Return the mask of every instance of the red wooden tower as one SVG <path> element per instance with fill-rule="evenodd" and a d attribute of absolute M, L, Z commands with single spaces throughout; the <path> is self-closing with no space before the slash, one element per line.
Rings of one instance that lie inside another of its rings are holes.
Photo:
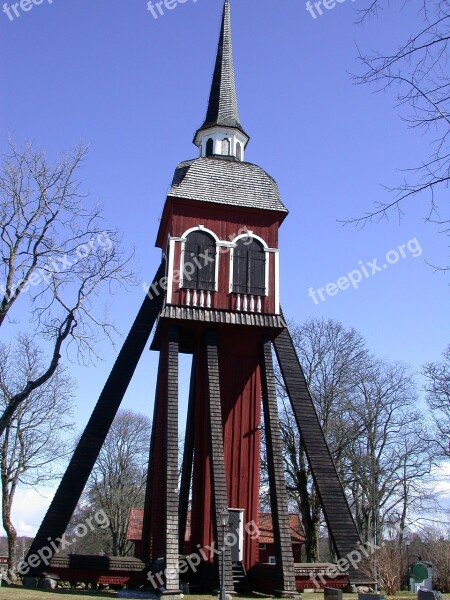
<path fill-rule="evenodd" d="M 225 588 L 233 589 L 233 565 L 250 573 L 258 562 L 258 541 L 256 531 L 260 485 L 261 426 L 265 428 L 271 504 L 276 552 L 277 587 L 280 591 L 294 592 L 295 582 L 272 358 L 275 349 L 338 556 L 343 557 L 360 542 L 280 308 L 278 229 L 287 215 L 275 181 L 261 168 L 244 160 L 248 137 L 240 122 L 236 99 L 230 25 L 230 3 L 226 0 L 206 120 L 195 134 L 194 143 L 199 149 L 199 157 L 177 165 L 164 208 L 156 244 L 162 251 L 162 263 L 42 525 L 30 552 L 36 551 L 48 537 L 61 536 L 74 509 L 155 322 L 157 327 L 151 348 L 160 352 L 143 529 L 143 559 L 155 571 L 164 570 L 164 588 L 169 591 L 179 590 L 178 560 L 182 553 L 189 503 L 191 497 L 190 552 L 197 553 L 210 546 L 222 547 L 224 530 L 235 543 L 225 545 Z M 193 359 L 181 483 L 178 487 L 178 352 L 193 354 Z M 212 553 L 203 566 L 210 565 L 211 585 L 217 584 L 221 555 Z M 230 530 L 220 527 L 220 515 L 226 509 L 231 516 Z"/>

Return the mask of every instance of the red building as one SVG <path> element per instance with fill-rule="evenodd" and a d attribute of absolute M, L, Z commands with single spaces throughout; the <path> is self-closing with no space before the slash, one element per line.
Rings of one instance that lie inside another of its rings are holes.
<path fill-rule="evenodd" d="M 259 513 L 258 525 L 259 531 L 258 543 L 259 545 L 259 563 L 275 564 L 276 560 L 276 552 L 272 517 L 271 513 Z M 144 516 L 144 510 L 132 508 L 130 512 L 129 522 L 127 536 L 129 540 L 133 542 L 135 546 L 134 553 L 138 558 L 142 553 L 142 532 Z M 292 545 L 292 550 L 295 563 L 301 563 L 301 548 L 305 541 L 302 524 L 298 514 L 289 514 L 289 523 Z M 189 512 L 187 521 L 187 525 L 184 540 L 184 554 L 189 553 L 191 532 L 191 516 Z"/>
<path fill-rule="evenodd" d="M 276 564 L 276 551 L 273 526 L 271 513 L 259 513 L 259 528 L 260 532 L 259 543 L 259 563 Z M 303 528 L 298 514 L 289 514 L 289 526 L 292 544 L 292 548 L 294 563 L 302 563 L 302 546 L 305 542 L 305 538 Z"/>

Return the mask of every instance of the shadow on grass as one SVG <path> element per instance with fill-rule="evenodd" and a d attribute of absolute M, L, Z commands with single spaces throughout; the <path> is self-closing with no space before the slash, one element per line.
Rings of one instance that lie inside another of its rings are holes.
<path fill-rule="evenodd" d="M 48 594 L 67 595 L 91 597 L 116 597 L 117 592 L 113 590 L 88 590 L 64 588 L 49 589 L 37 588 L 28 588 L 21 585 L 11 584 L 13 585 L 4 586 L 1 590 L 16 590 L 20 592 L 25 596 L 28 594 Z"/>

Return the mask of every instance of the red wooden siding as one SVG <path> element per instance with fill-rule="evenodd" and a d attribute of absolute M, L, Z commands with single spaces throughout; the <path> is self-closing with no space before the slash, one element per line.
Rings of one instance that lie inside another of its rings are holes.
<path fill-rule="evenodd" d="M 225 335 L 219 335 L 219 356 L 225 467 L 229 507 L 244 509 L 244 523 L 257 522 L 260 468 L 260 399 L 261 395 L 258 359 L 259 336 L 249 332 L 244 341 L 240 332 L 233 333 L 228 330 Z M 196 396 L 194 445 L 195 449 L 194 458 L 190 552 L 196 551 L 198 544 L 203 547 L 213 542 L 210 469 L 210 460 L 207 439 L 207 416 L 203 367 L 204 361 L 200 348 L 197 363 L 197 392 Z M 244 564 L 247 570 L 258 562 L 258 539 L 253 540 L 245 533 L 244 538 Z"/>
<path fill-rule="evenodd" d="M 212 206 L 204 205 L 198 206 L 199 203 L 168 199 L 163 222 L 158 236 L 157 245 L 168 252 L 168 236 L 178 238 L 183 236 L 188 230 L 202 225 L 205 229 L 213 232 L 221 242 L 232 242 L 235 237 L 249 231 L 264 240 L 268 248 L 277 249 L 278 239 L 279 216 L 273 213 L 263 214 L 253 211 L 233 209 L 227 206 L 216 205 Z M 229 248 L 221 246 L 217 250 L 218 272 L 217 292 L 213 291 L 202 296 L 202 307 L 231 311 L 242 310 L 243 296 L 240 300 L 242 307 L 238 306 L 237 294 L 230 293 L 230 268 L 231 254 Z M 274 252 L 266 252 L 265 256 L 268 263 L 267 295 L 252 299 L 248 296 L 247 303 L 254 302 L 253 312 L 274 314 L 276 310 L 275 301 L 275 267 L 276 261 Z M 180 275 L 182 268 L 182 243 L 176 242 L 174 247 L 172 292 L 167 299 L 167 303 L 181 306 L 192 305 L 192 292 L 180 287 Z M 196 306 L 201 304 L 198 296 Z M 168 263 L 173 260 L 170 255 Z"/>
<path fill-rule="evenodd" d="M 165 251 L 169 234 L 173 236 L 180 236 L 190 228 L 201 224 L 215 232 L 218 237 L 222 240 L 230 241 L 246 228 L 263 238 L 269 247 L 278 248 L 278 232 L 279 226 L 285 215 L 272 212 L 238 208 L 225 205 L 203 203 L 192 201 L 168 198 L 166 202 L 156 243 L 158 247 Z"/>
<path fill-rule="evenodd" d="M 260 478 L 260 439 L 261 409 L 261 388 L 258 355 L 260 344 L 260 336 L 249 330 L 244 337 L 241 330 L 237 329 L 221 335 L 219 339 L 220 380 L 222 395 L 222 411 L 224 426 L 224 451 L 227 476 L 227 486 L 230 507 L 244 509 L 244 524 L 258 521 L 258 509 Z M 244 532 L 244 564 L 247 571 L 258 562 L 259 542 Z"/>

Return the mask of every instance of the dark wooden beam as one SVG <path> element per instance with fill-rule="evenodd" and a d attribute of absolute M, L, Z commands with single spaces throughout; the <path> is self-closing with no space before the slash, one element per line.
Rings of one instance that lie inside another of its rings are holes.
<path fill-rule="evenodd" d="M 143 555 L 146 561 L 151 561 L 151 569 L 158 587 L 163 587 L 169 592 L 175 593 L 179 591 L 178 561 L 179 557 L 178 538 L 179 517 L 178 512 L 178 356 L 179 352 L 178 331 L 177 327 L 169 327 L 165 334 L 160 356 L 152 433 L 151 447 L 144 512 L 143 535 Z"/>
<path fill-rule="evenodd" d="M 44 548 L 50 553 L 49 560 L 55 553 L 54 547 L 63 536 L 97 459 L 104 441 L 119 408 L 142 353 L 147 343 L 154 324 L 163 305 L 164 293 L 151 298 L 147 295 L 124 343 L 75 451 L 27 555 L 27 558 Z M 165 261 L 163 261 L 156 274 L 153 282 L 157 287 L 165 272 Z M 36 566 L 31 569 L 30 573 L 41 573 L 46 567 L 41 558 L 39 564 L 35 561 Z M 50 539 L 55 543 L 50 545 Z"/>
<path fill-rule="evenodd" d="M 311 395 L 290 334 L 286 327 L 274 340 L 274 345 L 285 384 L 302 438 L 316 488 L 318 492 L 326 521 L 338 558 L 345 558 L 358 548 L 361 543 L 346 497 L 315 409 Z M 356 582 L 364 579 L 359 570 L 351 566 L 349 570 L 350 581 Z"/>
<path fill-rule="evenodd" d="M 178 329 L 170 326 L 168 333 L 168 358 L 167 362 L 168 374 L 167 397 L 166 453 L 167 459 L 166 485 L 165 489 L 166 495 L 166 546 L 165 551 L 166 585 L 166 591 L 179 592 L 179 538 L 178 534 L 179 526 L 179 517 L 178 510 L 179 506 L 178 487 L 178 386 L 179 352 Z"/>
<path fill-rule="evenodd" d="M 155 478 L 160 474 L 155 472 L 159 465 L 155 465 L 155 460 L 162 458 L 155 456 L 159 450 L 160 452 L 161 440 L 156 438 L 160 435 L 164 440 L 164 415 L 160 415 L 164 402 L 160 401 L 161 390 L 165 389 L 166 383 L 167 365 L 161 353 L 159 361 L 154 404 L 147 474 L 142 533 L 142 546 L 141 557 L 145 562 L 149 562 L 154 553 L 153 545 L 152 524 L 152 520 L 155 516 L 153 508 L 155 490 L 159 488 L 159 481 L 156 489 L 154 485 Z M 163 502 L 164 498 L 157 498 L 156 501 Z M 157 519 L 161 519 L 161 515 L 157 515 Z M 158 431 L 162 428 L 162 432 Z"/>
<path fill-rule="evenodd" d="M 281 594 L 296 591 L 293 554 L 288 509 L 288 503 L 283 461 L 281 433 L 278 412 L 275 377 L 273 369 L 272 350 L 272 345 L 270 341 L 265 341 L 262 346 L 260 363 L 261 369 L 262 393 L 266 443 L 272 519 L 275 546 L 277 591 Z"/>
<path fill-rule="evenodd" d="M 214 537 L 216 544 L 216 549 L 221 550 L 224 545 L 223 529 L 220 523 L 221 510 L 229 508 L 226 481 L 226 477 L 223 444 L 223 429 L 221 403 L 217 341 L 217 333 L 213 330 L 208 330 L 205 335 L 206 341 L 206 378 L 209 424 L 208 431 L 211 474 L 211 480 L 213 511 L 212 510 Z M 225 545 L 225 573 L 224 586 L 226 590 L 230 591 L 234 590 L 230 545 Z M 222 564 L 222 554 L 220 554 L 216 563 L 221 574 Z M 229 532 L 229 528 L 225 528 L 225 535 Z"/>

